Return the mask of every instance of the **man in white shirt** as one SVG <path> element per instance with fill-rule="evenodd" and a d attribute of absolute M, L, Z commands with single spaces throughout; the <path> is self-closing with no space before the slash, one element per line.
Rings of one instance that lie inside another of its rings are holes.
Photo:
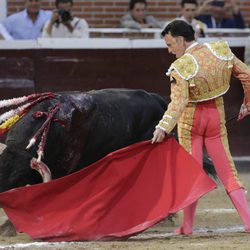
<path fill-rule="evenodd" d="M 25 9 L 22 11 L 13 14 L 9 16 L 3 20 L 2 24 L 9 34 L 14 39 L 36 39 L 40 36 L 43 26 L 47 20 L 49 20 L 51 16 L 51 11 L 46 11 L 41 9 L 41 0 L 26 0 L 25 3 Z"/>
<path fill-rule="evenodd" d="M 72 16 L 71 12 L 73 5 L 73 0 L 56 0 L 56 9 L 53 13 L 51 19 L 47 21 L 43 29 L 42 36 L 42 37 L 53 38 L 88 38 L 89 36 L 88 24 L 87 23 L 84 19 L 80 19 Z"/>

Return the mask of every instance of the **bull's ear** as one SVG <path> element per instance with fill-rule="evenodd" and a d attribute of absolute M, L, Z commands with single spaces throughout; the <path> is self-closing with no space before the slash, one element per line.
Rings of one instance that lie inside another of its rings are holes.
<path fill-rule="evenodd" d="M 7 146 L 4 144 L 0 143 L 0 154 L 2 154 L 2 153 Z"/>

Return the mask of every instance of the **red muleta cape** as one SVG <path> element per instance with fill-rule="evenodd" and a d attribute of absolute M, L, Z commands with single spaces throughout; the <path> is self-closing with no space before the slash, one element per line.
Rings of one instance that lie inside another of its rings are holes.
<path fill-rule="evenodd" d="M 162 143 L 153 145 L 148 141 L 140 142 L 114 152 L 86 168 L 70 175 L 47 183 L 13 189 L 0 194 L 0 204 L 18 231 L 26 233 L 34 239 L 40 239 L 48 241 L 70 241 L 116 239 L 130 236 L 145 230 L 166 217 L 171 213 L 174 213 L 190 204 L 206 193 L 215 188 L 216 184 L 205 173 L 200 165 L 180 146 L 174 138 L 169 138 Z"/>

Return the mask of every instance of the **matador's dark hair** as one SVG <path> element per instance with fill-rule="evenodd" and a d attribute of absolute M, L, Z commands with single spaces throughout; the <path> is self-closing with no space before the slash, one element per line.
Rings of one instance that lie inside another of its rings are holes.
<path fill-rule="evenodd" d="M 195 40 L 195 36 L 194 35 L 195 33 L 193 27 L 185 22 L 186 21 L 179 20 L 175 20 L 171 22 L 170 22 L 161 33 L 162 37 L 163 37 L 167 34 L 171 34 L 173 37 L 182 36 L 184 37 L 185 41 L 189 42 Z"/>

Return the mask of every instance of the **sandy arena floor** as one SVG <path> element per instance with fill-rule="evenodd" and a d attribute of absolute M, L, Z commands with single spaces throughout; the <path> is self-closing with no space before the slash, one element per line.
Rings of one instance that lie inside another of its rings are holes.
<path fill-rule="evenodd" d="M 233 249 L 250 249 L 250 233 L 244 233 L 242 225 L 237 213 L 233 208 L 230 201 L 222 186 L 208 194 L 200 200 L 197 211 L 195 232 L 193 236 L 189 237 L 183 236 L 174 236 L 172 232 L 180 223 L 182 219 L 182 212 L 179 213 L 175 221 L 175 225 L 171 225 L 166 220 L 141 234 L 124 241 L 94 242 L 53 243 L 39 242 L 35 242 L 26 235 L 20 233 L 17 237 L 5 238 L 0 236 L 0 249 L 58 249 L 65 249 L 70 250 L 76 249 L 111 250 L 131 249 L 142 250 L 181 249 Z M 244 183 L 246 188 L 250 190 L 250 173 L 241 173 L 240 178 Z M 2 210 L 0 213 L 0 222 L 4 221 L 5 216 Z M 250 205 L 250 191 L 247 196 Z"/>

